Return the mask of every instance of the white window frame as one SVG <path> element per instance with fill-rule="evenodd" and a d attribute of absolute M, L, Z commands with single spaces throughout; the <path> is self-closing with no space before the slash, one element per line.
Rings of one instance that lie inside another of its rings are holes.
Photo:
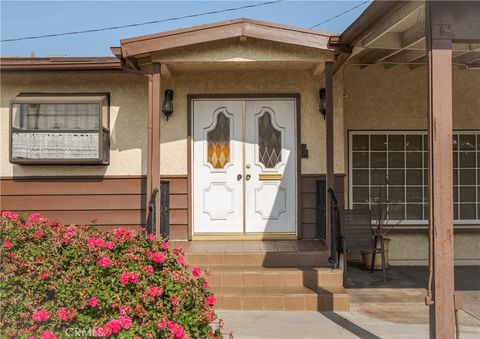
<path fill-rule="evenodd" d="M 349 177 L 348 182 L 348 205 L 351 210 L 353 206 L 353 135 L 386 135 L 388 139 L 388 135 L 420 135 L 424 136 L 428 134 L 428 132 L 424 130 L 348 130 L 348 173 Z M 389 220 L 388 225 L 407 225 L 429 225 L 428 216 L 427 215 L 427 220 Z M 476 158 L 475 172 L 477 177 L 476 194 L 476 204 L 480 203 L 479 198 L 480 188 L 478 184 L 480 181 L 480 169 L 479 162 L 477 158 L 480 150 L 478 148 L 475 152 Z M 477 208 L 477 219 L 466 220 L 458 219 L 453 220 L 455 225 L 480 225 L 480 213 Z M 480 141 L 480 130 L 454 130 L 453 135 L 477 135 L 477 145 Z M 424 151 L 422 151 L 422 171 L 426 169 L 425 159 L 423 155 Z M 423 187 L 428 187 L 428 183 L 425 183 L 425 178 L 422 172 L 422 188 Z M 369 179 L 371 168 L 369 162 Z M 404 165 L 403 170 L 406 171 L 406 165 Z M 388 170 L 388 159 L 387 161 L 387 172 Z M 458 159 L 458 166 L 460 166 L 459 159 Z M 370 155 L 370 145 L 368 152 Z M 456 174 L 460 176 L 460 171 Z M 407 204 L 406 198 L 404 204 Z M 406 181 L 404 186 L 407 187 Z M 425 203 L 424 199 L 421 204 Z M 452 156 L 454 151 L 452 148 Z M 372 224 L 375 222 L 373 219 Z"/>

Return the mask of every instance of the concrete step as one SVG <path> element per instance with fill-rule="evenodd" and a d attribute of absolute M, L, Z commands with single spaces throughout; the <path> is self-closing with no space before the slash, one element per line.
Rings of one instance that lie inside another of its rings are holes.
<path fill-rule="evenodd" d="M 303 287 L 284 286 L 282 287 L 245 287 L 241 288 L 231 287 L 217 287 L 212 289 L 217 298 L 217 303 L 216 308 L 226 310 L 249 310 L 308 311 L 348 311 L 349 307 L 349 296 L 342 287 L 335 287 L 311 289 Z"/>
<path fill-rule="evenodd" d="M 317 267 L 272 268 L 258 267 L 213 266 L 209 268 L 207 278 L 210 286 L 215 287 L 223 286 L 224 287 L 271 287 L 278 288 L 283 286 L 288 287 L 306 287 L 310 288 L 329 287 L 343 287 L 343 271 L 336 269 Z"/>
<path fill-rule="evenodd" d="M 200 266 L 206 269 L 225 266 L 245 267 L 328 267 L 327 257 L 329 256 L 321 251 L 304 251 L 262 252 L 189 252 L 186 254 L 188 264 L 193 265 Z"/>

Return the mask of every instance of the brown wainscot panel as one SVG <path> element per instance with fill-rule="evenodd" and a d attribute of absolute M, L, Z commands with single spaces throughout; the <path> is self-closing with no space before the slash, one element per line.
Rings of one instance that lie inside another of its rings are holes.
<path fill-rule="evenodd" d="M 317 217 L 318 219 L 317 206 L 317 180 L 325 180 L 325 174 L 303 174 L 301 177 L 301 209 L 301 231 L 300 238 L 305 239 L 313 239 L 318 237 L 317 230 L 318 226 Z M 339 203 L 339 207 L 343 209 L 344 201 L 344 182 L 345 174 L 335 174 L 335 193 Z"/>
<path fill-rule="evenodd" d="M 188 208 L 189 204 L 188 189 L 188 180 L 187 175 L 162 175 L 160 180 L 169 181 L 170 195 L 169 201 L 170 207 L 169 219 L 170 225 L 170 238 L 174 240 L 188 240 Z"/>
<path fill-rule="evenodd" d="M 97 225 L 105 230 L 117 226 L 137 227 L 143 225 L 145 221 L 145 211 L 146 201 L 145 196 L 146 178 L 142 176 L 53 176 L 49 177 L 0 177 L 0 194 L 1 200 L 0 209 L 13 211 L 21 215 L 26 215 L 37 212 L 52 220 L 67 224 Z"/>

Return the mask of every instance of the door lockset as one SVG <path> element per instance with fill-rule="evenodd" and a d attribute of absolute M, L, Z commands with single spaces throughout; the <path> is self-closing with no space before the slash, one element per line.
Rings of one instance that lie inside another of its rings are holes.
<path fill-rule="evenodd" d="M 247 173 L 246 178 L 247 181 L 250 180 L 251 176 L 252 175 L 248 174 Z"/>
<path fill-rule="evenodd" d="M 242 179 L 242 175 L 240 174 L 238 174 L 237 177 L 237 181 L 240 181 Z"/>

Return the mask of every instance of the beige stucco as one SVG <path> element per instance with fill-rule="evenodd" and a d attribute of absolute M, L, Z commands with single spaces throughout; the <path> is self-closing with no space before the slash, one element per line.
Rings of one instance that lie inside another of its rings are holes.
<path fill-rule="evenodd" d="M 93 73 L 53 72 L 29 73 L 2 73 L 1 82 L 0 121 L 1 146 L 0 175 L 9 177 L 13 176 L 84 175 L 140 175 L 146 173 L 146 154 L 147 88 L 147 83 L 144 77 L 123 73 Z M 110 116 L 111 140 L 110 165 L 106 166 L 23 166 L 11 164 L 8 159 L 9 149 L 9 101 L 22 92 L 48 92 L 52 93 L 71 92 L 109 92 L 111 96 Z"/>

